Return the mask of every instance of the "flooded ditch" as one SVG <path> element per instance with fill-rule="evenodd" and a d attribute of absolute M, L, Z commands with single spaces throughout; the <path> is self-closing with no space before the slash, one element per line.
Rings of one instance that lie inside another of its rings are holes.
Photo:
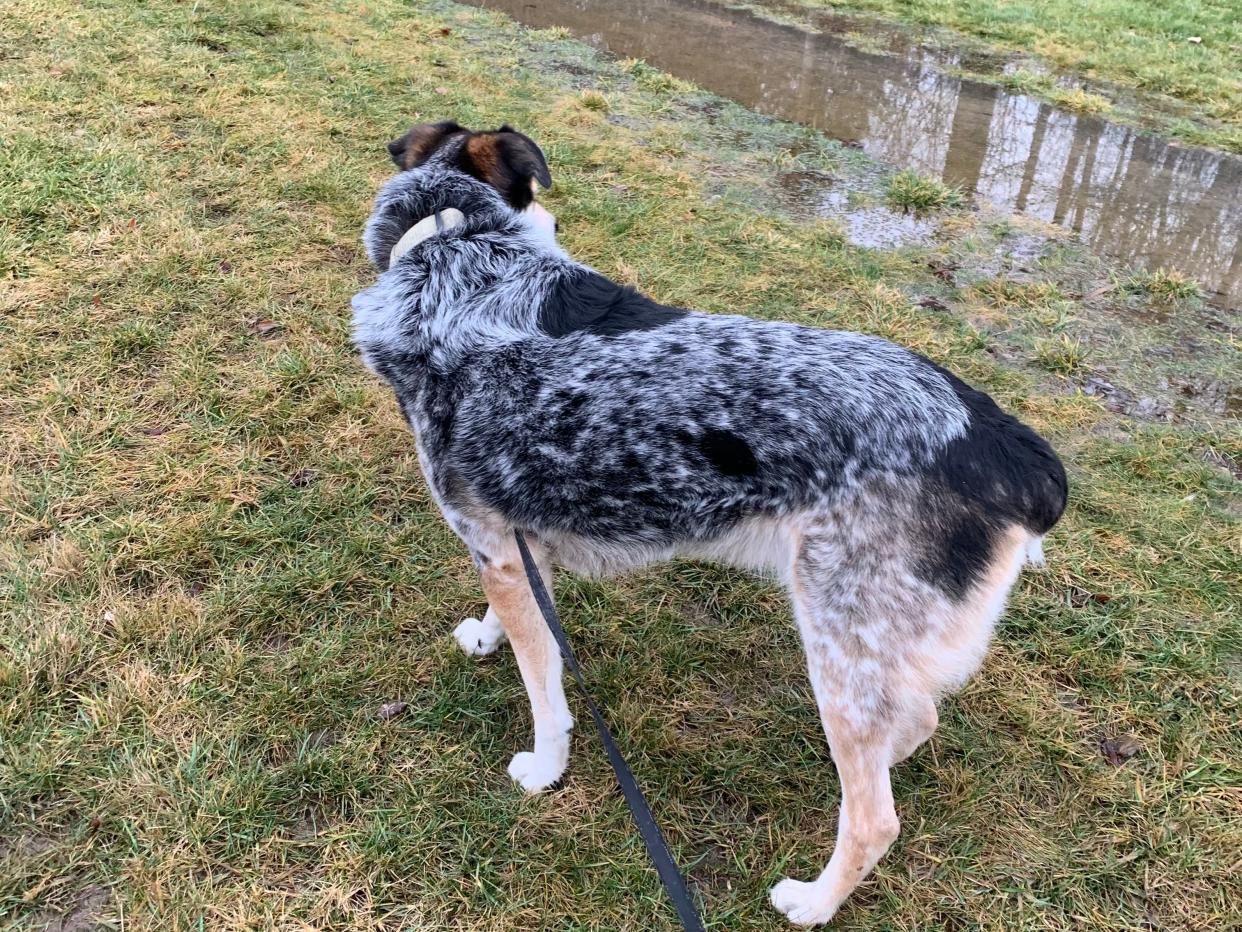
<path fill-rule="evenodd" d="M 598 49 L 637 58 L 760 112 L 816 128 L 882 162 L 936 176 L 1000 210 L 1030 216 L 1074 231 L 1095 252 L 1138 267 L 1175 269 L 1199 281 L 1212 302 L 1230 309 L 1242 308 L 1242 159 L 1212 151 L 1180 146 L 1150 134 L 1095 117 L 1063 111 L 1037 99 L 952 75 L 953 53 L 910 48 L 900 55 L 863 52 L 833 34 L 808 32 L 702 0 L 473 0 L 472 5 L 501 10 L 533 28 L 562 27 Z M 824 215 L 836 215 L 842 195 L 827 181 L 804 186 L 804 196 Z"/>

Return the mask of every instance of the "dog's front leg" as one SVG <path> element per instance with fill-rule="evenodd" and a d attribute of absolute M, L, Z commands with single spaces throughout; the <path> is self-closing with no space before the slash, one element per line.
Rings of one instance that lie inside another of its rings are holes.
<path fill-rule="evenodd" d="M 506 638 L 505 630 L 493 608 L 489 607 L 482 620 L 472 617 L 464 619 L 453 632 L 453 636 L 464 652 L 471 656 L 481 657 L 492 654 Z"/>
<path fill-rule="evenodd" d="M 513 546 L 503 553 L 490 555 L 481 570 L 482 584 L 490 603 L 489 614 L 497 618 L 512 646 L 530 699 L 534 724 L 534 751 L 517 753 L 508 767 L 509 774 L 529 792 L 541 791 L 559 780 L 567 765 L 572 718 L 567 705 L 562 682 L 562 661 L 556 644 L 535 602 L 517 548 Z M 550 574 L 546 560 L 537 557 L 545 584 L 551 592 Z"/>

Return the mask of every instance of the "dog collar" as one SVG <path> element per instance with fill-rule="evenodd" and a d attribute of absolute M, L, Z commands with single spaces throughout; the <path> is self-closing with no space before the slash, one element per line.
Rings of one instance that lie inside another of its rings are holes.
<path fill-rule="evenodd" d="M 392 248 L 390 255 L 390 265 L 395 263 L 402 256 L 411 250 L 415 245 L 432 236 L 465 223 L 465 216 L 461 211 L 454 208 L 446 208 L 424 218 L 407 230 Z"/>

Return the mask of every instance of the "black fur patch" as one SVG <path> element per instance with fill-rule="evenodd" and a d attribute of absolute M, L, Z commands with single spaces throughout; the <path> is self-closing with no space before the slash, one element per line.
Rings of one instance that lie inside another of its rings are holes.
<path fill-rule="evenodd" d="M 936 511 L 929 511 L 924 519 L 925 549 L 915 564 L 921 577 L 955 599 L 960 600 L 965 597 L 974 583 L 982 577 L 992 557 L 993 547 L 999 528 L 996 521 L 968 507 L 961 507 L 961 503 L 943 500 Z"/>
<path fill-rule="evenodd" d="M 963 498 L 984 505 L 990 513 L 1022 525 L 1035 534 L 1045 534 L 1059 519 L 1067 503 L 1068 483 L 1063 465 L 1046 440 L 1030 428 L 999 408 L 989 396 L 971 387 L 946 370 L 938 369 L 970 413 L 970 424 L 965 434 L 948 444 L 933 464 L 938 480 Z"/>
<path fill-rule="evenodd" d="M 758 464 L 751 446 L 741 437 L 729 431 L 709 428 L 698 440 L 699 449 L 716 470 L 725 476 L 746 477 L 755 475 L 758 470 Z"/>
<path fill-rule="evenodd" d="M 1046 440 L 1020 421 L 1002 411 L 988 395 L 975 389 L 947 371 L 929 362 L 948 382 L 971 415 L 965 434 L 949 443 L 930 465 L 927 487 L 934 500 L 928 504 L 924 526 L 928 545 L 920 566 L 924 577 L 959 599 L 984 572 L 990 560 L 997 533 L 1015 523 L 1040 536 L 1053 527 L 1066 507 L 1068 484 L 1064 467 Z"/>
<path fill-rule="evenodd" d="M 591 270 L 582 270 L 563 276 L 552 289 L 540 311 L 538 323 L 541 330 L 554 337 L 561 337 L 579 331 L 601 336 L 614 336 L 633 331 L 651 330 L 686 316 L 688 312 L 683 309 L 661 305 L 627 287 L 619 285 Z"/>

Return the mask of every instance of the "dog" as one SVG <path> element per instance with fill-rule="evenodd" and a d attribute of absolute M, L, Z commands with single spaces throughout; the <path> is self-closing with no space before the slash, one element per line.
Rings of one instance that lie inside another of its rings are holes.
<path fill-rule="evenodd" d="M 362 239 L 378 280 L 353 298 L 353 340 L 367 366 L 389 384 L 414 435 L 422 471 L 445 519 L 469 550 L 490 604 L 484 618 L 463 620 L 454 635 L 467 654 L 483 655 L 510 641 L 533 709 L 534 748 L 515 755 L 507 772 L 530 793 L 556 784 L 566 769 L 572 725 L 557 647 L 536 606 L 514 541 L 514 528 L 525 532 L 548 589 L 553 566 L 590 576 L 616 573 L 679 555 L 775 573 L 788 590 L 842 794 L 836 845 L 824 870 L 811 882 L 784 879 L 771 889 L 771 903 L 797 925 L 826 923 L 899 835 L 888 771 L 928 739 L 938 724 L 937 699 L 961 686 L 980 664 L 1011 587 L 1025 561 L 1042 562 L 1042 540 L 1066 508 L 1066 471 L 1046 440 L 928 358 L 876 337 L 664 306 L 572 260 L 557 243 L 555 221 L 534 196 L 552 183 L 544 154 L 530 138 L 507 127 L 479 134 L 448 122 L 418 125 L 388 147 L 399 170 L 378 193 Z"/>

